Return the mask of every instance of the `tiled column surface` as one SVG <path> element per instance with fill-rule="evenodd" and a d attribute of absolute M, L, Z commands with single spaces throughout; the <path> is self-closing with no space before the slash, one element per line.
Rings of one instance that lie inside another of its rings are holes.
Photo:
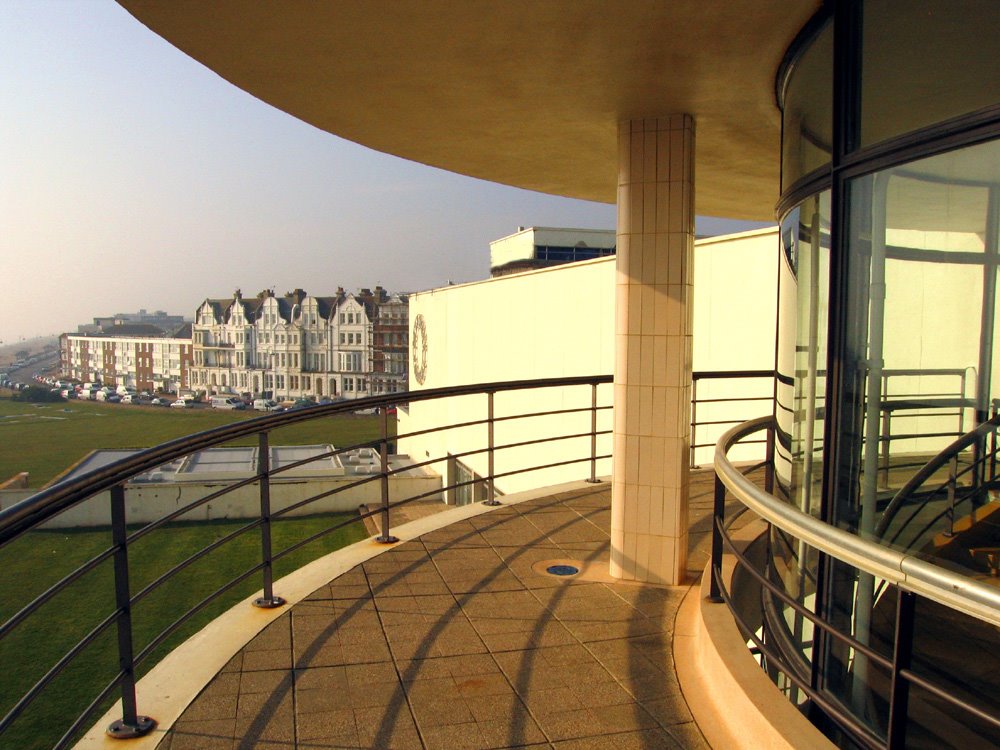
<path fill-rule="evenodd" d="M 692 257 L 694 225 L 694 120 L 689 115 L 626 121 L 619 124 L 618 228 L 617 233 L 615 396 L 614 453 L 610 574 L 621 579 L 676 585 L 682 581 L 686 567 L 688 516 L 688 468 L 691 366 Z"/>

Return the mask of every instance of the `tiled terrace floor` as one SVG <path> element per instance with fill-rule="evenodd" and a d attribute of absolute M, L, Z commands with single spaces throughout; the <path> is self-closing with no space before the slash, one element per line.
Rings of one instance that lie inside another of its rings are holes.
<path fill-rule="evenodd" d="M 611 487 L 604 485 L 503 507 L 396 546 L 325 585 L 261 632 L 203 691 L 159 744 L 159 750 L 218 748 L 424 748 L 437 749 L 533 747 L 565 750 L 591 748 L 706 748 L 706 744 L 686 705 L 672 664 L 671 637 L 675 616 L 686 589 L 558 579 L 533 571 L 535 562 L 564 558 L 608 564 Z M 693 570 L 705 565 L 704 540 L 711 495 L 707 477 L 698 477 L 692 491 Z"/>

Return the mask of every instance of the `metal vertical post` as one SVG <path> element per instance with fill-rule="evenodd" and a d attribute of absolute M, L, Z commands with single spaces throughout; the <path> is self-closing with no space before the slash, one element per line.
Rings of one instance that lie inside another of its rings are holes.
<path fill-rule="evenodd" d="M 948 508 L 947 512 L 948 522 L 948 528 L 942 535 L 949 538 L 954 536 L 956 495 L 957 487 L 958 459 L 957 453 L 949 463 L 949 474 L 947 482 L 947 492 Z"/>
<path fill-rule="evenodd" d="M 114 569 L 116 606 L 119 613 L 117 621 L 119 668 L 121 675 L 122 705 L 122 718 L 110 724 L 106 731 L 112 738 L 125 739 L 144 735 L 156 727 L 156 721 L 147 716 L 138 716 L 137 710 L 135 682 L 127 540 L 127 532 L 124 502 L 124 486 L 119 484 L 111 488 L 110 497 L 112 532 L 112 543 L 115 550 L 113 561 Z"/>
<path fill-rule="evenodd" d="M 698 378 L 693 375 L 691 383 L 692 388 L 691 395 L 691 426 L 690 433 L 689 464 L 690 468 L 697 468 L 695 457 L 697 448 L 696 429 L 697 431 L 697 407 L 698 399 L 697 394 L 698 382 Z"/>
<path fill-rule="evenodd" d="M 600 481 L 596 475 L 597 445 L 597 392 L 598 384 L 594 383 L 591 385 L 592 391 L 591 422 L 591 449 L 590 472 L 590 478 L 586 480 L 589 483 L 599 483 Z"/>
<path fill-rule="evenodd" d="M 773 422 L 768 427 L 766 431 L 765 456 L 765 491 L 773 495 L 774 487 L 775 469 L 774 465 L 775 461 L 775 425 Z"/>
<path fill-rule="evenodd" d="M 887 750 L 900 750 L 904 749 L 908 714 L 909 681 L 899 673 L 910 668 L 912 656 L 916 594 L 898 588 L 898 593 L 892 669 L 887 742 Z"/>
<path fill-rule="evenodd" d="M 270 490 L 269 478 L 270 466 L 270 458 L 268 432 L 261 432 L 259 436 L 258 467 L 257 471 L 260 499 L 262 557 L 263 595 L 253 601 L 253 606 L 266 609 L 279 607 L 286 603 L 284 599 L 273 594 L 272 548 L 271 537 Z"/>
<path fill-rule="evenodd" d="M 398 543 L 398 539 L 389 533 L 390 520 L 389 515 L 388 448 L 388 407 L 381 407 L 382 423 L 380 451 L 381 487 L 381 532 L 375 541 L 386 544 Z"/>
<path fill-rule="evenodd" d="M 715 477 L 712 523 L 712 540 L 710 578 L 710 589 L 709 602 L 719 603 L 724 601 L 721 595 L 721 570 L 723 549 L 722 534 L 722 525 L 724 521 L 726 487 L 717 473 Z"/>
<path fill-rule="evenodd" d="M 494 452 L 494 392 L 487 393 L 488 399 L 488 413 L 487 417 L 488 437 L 488 472 L 487 487 L 488 495 L 483 504 L 489 506 L 497 506 L 501 504 L 495 496 L 494 473 L 495 475 Z"/>

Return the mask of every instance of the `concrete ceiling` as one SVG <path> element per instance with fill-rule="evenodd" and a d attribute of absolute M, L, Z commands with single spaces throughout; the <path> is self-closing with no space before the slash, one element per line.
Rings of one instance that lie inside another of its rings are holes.
<path fill-rule="evenodd" d="M 477 178 L 567 196 L 614 203 L 616 191 L 616 123 L 623 119 L 688 112 L 696 117 L 696 209 L 699 214 L 751 219 L 772 219 L 778 194 L 780 116 L 773 95 L 774 76 L 786 48 L 820 4 L 820 0 L 388 0 L 382 2 L 291 0 L 279 3 L 244 0 L 119 0 L 140 22 L 235 85 L 266 102 L 317 127 L 374 149 Z"/>

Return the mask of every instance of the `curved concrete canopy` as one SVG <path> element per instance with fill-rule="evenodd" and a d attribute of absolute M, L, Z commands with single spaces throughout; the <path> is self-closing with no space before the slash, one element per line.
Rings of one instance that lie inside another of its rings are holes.
<path fill-rule="evenodd" d="M 775 72 L 789 43 L 820 5 L 820 0 L 418 0 L 266 3 L 243 0 L 119 0 L 143 24 L 238 87 L 312 125 L 377 150 L 482 179 L 560 195 L 609 202 L 616 200 L 618 120 L 688 112 L 696 117 L 696 207 L 698 214 L 771 220 L 778 190 L 780 116 L 772 95 Z"/>

